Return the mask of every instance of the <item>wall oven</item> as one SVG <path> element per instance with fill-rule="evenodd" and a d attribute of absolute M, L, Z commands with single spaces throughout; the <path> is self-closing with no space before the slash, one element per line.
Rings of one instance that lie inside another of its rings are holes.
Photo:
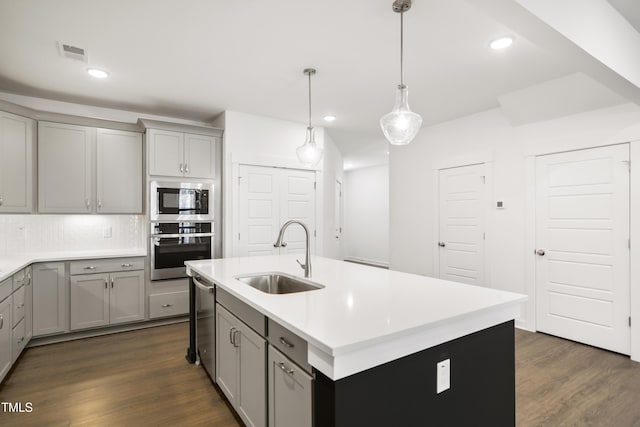
<path fill-rule="evenodd" d="M 189 183 L 152 181 L 150 184 L 150 221 L 209 221 L 213 220 L 213 203 L 214 199 L 213 190 L 213 185 L 208 183 Z"/>
<path fill-rule="evenodd" d="M 187 277 L 184 262 L 188 260 L 213 259 L 213 243 L 214 235 L 211 222 L 200 222 L 186 221 L 184 222 L 159 222 L 151 223 L 150 266 L 151 280 L 171 279 Z"/>

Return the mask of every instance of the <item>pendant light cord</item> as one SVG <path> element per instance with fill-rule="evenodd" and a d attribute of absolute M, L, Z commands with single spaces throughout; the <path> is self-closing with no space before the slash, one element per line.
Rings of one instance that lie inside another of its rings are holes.
<path fill-rule="evenodd" d="M 404 12 L 401 12 L 400 15 L 401 24 L 400 33 L 400 60 L 401 82 L 401 86 L 404 87 L 404 78 L 403 57 L 403 18 Z"/>
<path fill-rule="evenodd" d="M 309 83 L 308 81 L 309 89 L 309 128 L 312 128 L 311 115 L 312 117 L 311 104 L 311 72 L 308 73 Z"/>

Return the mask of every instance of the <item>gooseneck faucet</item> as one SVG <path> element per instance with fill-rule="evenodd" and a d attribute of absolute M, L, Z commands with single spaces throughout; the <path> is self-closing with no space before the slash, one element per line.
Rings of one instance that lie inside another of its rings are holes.
<path fill-rule="evenodd" d="M 305 273 L 305 278 L 311 278 L 311 270 L 310 247 L 310 236 L 309 231 L 306 225 L 300 221 L 294 220 L 290 220 L 283 224 L 279 232 L 277 240 L 273 246 L 276 247 L 286 247 L 287 243 L 283 241 L 285 230 L 292 224 L 299 224 L 304 229 L 306 236 L 306 254 L 305 263 L 303 264 L 298 260 L 296 260 Z"/>

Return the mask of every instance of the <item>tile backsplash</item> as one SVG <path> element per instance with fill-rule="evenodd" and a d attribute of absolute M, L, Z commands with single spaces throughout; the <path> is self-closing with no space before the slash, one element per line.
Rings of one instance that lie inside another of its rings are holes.
<path fill-rule="evenodd" d="M 27 252 L 78 250 L 102 250 L 144 248 L 146 244 L 145 216 L 141 215 L 0 215 L 0 257 Z"/>

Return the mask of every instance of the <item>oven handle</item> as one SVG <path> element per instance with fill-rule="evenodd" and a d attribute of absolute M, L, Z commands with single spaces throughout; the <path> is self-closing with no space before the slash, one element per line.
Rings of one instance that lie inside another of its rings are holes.
<path fill-rule="evenodd" d="M 151 237 L 154 238 L 168 238 L 189 237 L 210 237 L 214 236 L 214 233 L 181 233 L 179 234 L 152 234 Z"/>
<path fill-rule="evenodd" d="M 194 283 L 197 287 L 210 293 L 213 293 L 214 291 L 214 286 L 208 286 L 204 284 L 203 284 L 196 279 L 196 277 L 192 277 L 191 279 L 192 279 Z"/>

